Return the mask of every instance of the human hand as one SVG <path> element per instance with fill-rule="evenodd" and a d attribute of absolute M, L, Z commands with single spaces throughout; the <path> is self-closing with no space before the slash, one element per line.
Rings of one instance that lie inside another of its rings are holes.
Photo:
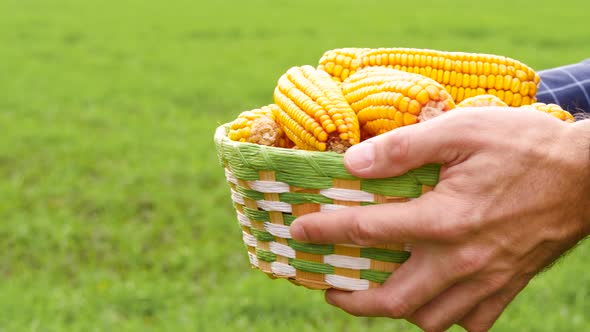
<path fill-rule="evenodd" d="M 351 173 L 359 177 L 372 178 L 395 176 L 427 163 L 443 163 L 439 182 L 433 191 L 409 202 L 350 208 L 301 216 L 291 226 L 291 234 L 297 240 L 318 243 L 350 243 L 366 246 L 388 243 L 411 243 L 412 255 L 380 288 L 351 292 L 328 290 L 326 296 L 328 302 L 354 315 L 404 318 L 427 331 L 441 331 L 456 323 L 471 331 L 484 331 L 490 328 L 507 306 L 535 275 L 550 265 L 565 252 L 590 233 L 590 120 L 567 125 L 542 112 L 497 108 L 475 108 L 452 111 L 423 123 L 397 129 L 350 148 L 345 156 L 345 165 Z"/>

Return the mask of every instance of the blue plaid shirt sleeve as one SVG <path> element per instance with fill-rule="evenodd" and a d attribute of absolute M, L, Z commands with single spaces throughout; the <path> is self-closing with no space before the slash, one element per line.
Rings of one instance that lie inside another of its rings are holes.
<path fill-rule="evenodd" d="M 538 102 L 559 104 L 558 105 L 567 110 L 575 116 L 576 120 L 590 119 L 590 59 L 578 63 L 545 70 L 539 72 L 541 79 L 538 89 L 537 98 Z"/>

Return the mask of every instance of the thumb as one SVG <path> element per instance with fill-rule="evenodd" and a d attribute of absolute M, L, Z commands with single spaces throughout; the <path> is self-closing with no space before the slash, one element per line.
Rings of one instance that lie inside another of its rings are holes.
<path fill-rule="evenodd" d="M 389 132 L 372 138 L 349 148 L 344 157 L 344 163 L 349 172 L 356 176 L 366 178 L 382 178 L 400 175 L 412 169 L 430 163 L 439 163 L 450 164 L 461 159 L 468 153 L 469 131 L 473 131 L 471 124 L 464 122 L 471 122 L 473 117 L 466 114 L 461 110 L 453 110 L 431 120 L 406 127 L 401 127 Z"/>

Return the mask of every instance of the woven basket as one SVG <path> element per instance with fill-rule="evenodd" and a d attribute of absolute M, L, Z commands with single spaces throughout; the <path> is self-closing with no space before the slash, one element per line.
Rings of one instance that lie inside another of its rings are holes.
<path fill-rule="evenodd" d="M 428 165 L 411 171 L 401 176 L 384 179 L 359 179 L 348 173 L 343 164 L 343 155 L 331 152 L 319 152 L 277 148 L 248 143 L 242 143 L 230 140 L 227 136 L 229 123 L 216 128 L 215 142 L 219 159 L 224 168 L 229 186 L 251 265 L 263 271 L 272 278 L 283 278 L 312 289 L 335 288 L 345 290 L 362 290 L 380 286 L 398 266 L 410 256 L 409 249 L 405 244 L 391 244 L 369 248 L 350 245 L 321 245 L 297 242 L 290 238 L 289 226 L 297 216 L 313 212 L 333 210 L 353 206 L 400 202 L 415 198 L 428 191 L 437 183 L 440 165 Z"/>

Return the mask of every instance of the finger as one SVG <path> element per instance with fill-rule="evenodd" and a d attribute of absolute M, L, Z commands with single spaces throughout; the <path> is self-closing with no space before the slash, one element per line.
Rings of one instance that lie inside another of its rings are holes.
<path fill-rule="evenodd" d="M 381 287 L 362 291 L 349 292 L 334 290 L 327 290 L 326 295 L 327 302 L 336 306 L 351 314 L 359 316 L 372 316 L 398 318 L 405 318 L 410 316 L 419 308 L 430 301 L 438 294 L 445 290 L 456 281 L 453 275 L 442 271 L 446 269 L 440 265 L 441 260 L 432 259 L 428 256 L 413 253 L 412 257 L 399 267 Z"/>
<path fill-rule="evenodd" d="M 516 282 L 509 287 L 501 290 L 495 293 L 476 306 L 476 307 L 460 320 L 459 325 L 460 325 L 469 331 L 485 331 L 489 330 L 514 298 L 526 287 L 530 279 L 529 277 L 525 280 Z"/>
<path fill-rule="evenodd" d="M 471 139 L 474 133 L 478 133 L 479 122 L 477 116 L 478 110 L 454 110 L 428 121 L 416 124 L 410 127 L 401 127 L 353 146 L 347 150 L 344 159 L 344 163 L 348 170 L 354 175 L 365 178 L 380 178 L 400 175 L 410 170 L 429 163 L 440 163 L 451 164 L 455 161 L 459 160 L 473 150 L 477 140 Z"/>
<path fill-rule="evenodd" d="M 419 199 L 401 203 L 395 203 L 358 207 L 351 207 L 334 211 L 309 214 L 297 218 L 290 226 L 290 233 L 295 240 L 315 243 L 354 244 L 365 246 L 387 243 L 398 243 L 414 242 L 433 238 L 443 224 L 439 206 L 445 206 L 439 200 L 439 195 L 434 192 L 428 192 Z"/>
<path fill-rule="evenodd" d="M 496 292 L 499 288 L 503 286 L 503 282 L 499 281 L 482 280 L 471 279 L 457 283 L 439 296 L 416 311 L 408 320 L 425 330 L 430 331 L 442 331 L 447 329 L 460 320 L 481 302 Z"/>

